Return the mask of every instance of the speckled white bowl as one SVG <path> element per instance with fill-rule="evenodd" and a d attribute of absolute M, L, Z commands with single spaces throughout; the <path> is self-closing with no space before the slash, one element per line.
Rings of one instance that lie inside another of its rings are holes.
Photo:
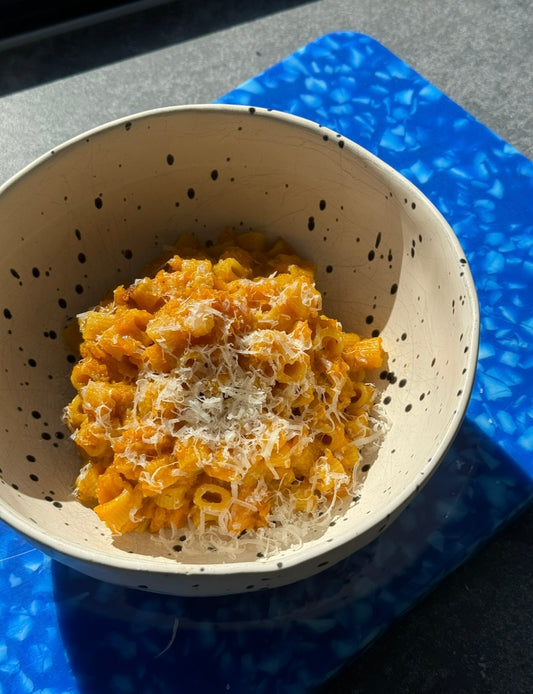
<path fill-rule="evenodd" d="M 427 199 L 403 177 L 361 147 L 324 128 L 287 114 L 236 106 L 210 105 L 160 109 L 98 127 L 45 155 L 6 184 L 0 191 L 0 270 L 2 321 L 0 517 L 50 556 L 92 576 L 120 584 L 178 595 L 215 595 L 278 586 L 312 575 L 364 546 L 387 527 L 423 485 L 440 462 L 461 423 L 470 394 L 476 363 L 479 325 L 476 293 L 462 250 L 450 227 Z M 202 238 L 213 237 L 228 224 L 283 236 L 318 266 L 318 286 L 325 298 L 325 313 L 341 320 L 346 330 L 382 335 L 389 361 L 378 380 L 391 426 L 368 473 L 360 497 L 338 521 L 306 544 L 265 560 L 252 556 L 233 563 L 218 563 L 213 553 L 200 563 L 183 563 L 172 549 L 162 555 L 146 535 L 113 538 L 94 513 L 73 499 L 72 488 L 81 461 L 61 421 L 62 408 L 73 396 L 69 379 L 73 359 L 62 342 L 62 331 L 73 316 L 96 303 L 109 288 L 137 276 L 146 262 L 160 255 L 182 230 L 193 231 Z"/>

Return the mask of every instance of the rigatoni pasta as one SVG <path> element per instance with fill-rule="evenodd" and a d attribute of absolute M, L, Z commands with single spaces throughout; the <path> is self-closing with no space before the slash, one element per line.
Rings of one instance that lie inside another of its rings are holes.
<path fill-rule="evenodd" d="M 281 238 L 270 244 L 263 234 L 226 229 L 214 246 L 201 246 L 190 234 L 181 237 L 163 267 L 156 273 L 114 290 L 112 297 L 77 318 L 81 335 L 80 359 L 73 369 L 71 381 L 77 393 L 64 412 L 64 418 L 85 461 L 75 485 L 78 499 L 92 508 L 113 533 L 180 531 L 234 538 L 292 524 L 297 517 L 311 519 L 333 513 L 338 501 L 355 493 L 363 443 L 368 440 L 375 388 L 367 382 L 367 371 L 382 366 L 383 351 L 380 337 L 364 339 L 343 330 L 339 322 L 322 314 L 321 296 L 315 285 L 313 264 L 303 260 Z"/>

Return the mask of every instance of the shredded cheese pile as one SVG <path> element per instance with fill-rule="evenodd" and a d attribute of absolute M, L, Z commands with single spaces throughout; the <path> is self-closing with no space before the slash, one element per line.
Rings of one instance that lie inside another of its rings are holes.
<path fill-rule="evenodd" d="M 80 502 L 92 507 L 114 534 L 145 531 L 205 539 L 208 547 L 245 535 L 259 537 L 281 527 L 285 533 L 297 522 L 309 522 L 333 514 L 339 501 L 353 495 L 359 483 L 360 448 L 372 438 L 373 386 L 366 382 L 366 370 L 380 367 L 384 357 L 380 338 L 360 339 L 357 334 L 344 332 L 339 322 L 323 315 L 321 296 L 314 284 L 314 266 L 298 257 L 290 246 L 280 239 L 271 244 L 263 234 L 227 229 L 212 247 L 201 247 L 191 235 L 181 237 L 164 266 L 156 274 L 116 288 L 111 299 L 78 317 L 81 340 L 79 362 L 74 366 L 71 381 L 78 393 L 64 411 L 64 419 L 85 461 L 75 484 Z"/>

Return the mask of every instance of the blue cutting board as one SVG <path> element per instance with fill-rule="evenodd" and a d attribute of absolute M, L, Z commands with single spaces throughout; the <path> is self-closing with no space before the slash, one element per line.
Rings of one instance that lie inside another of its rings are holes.
<path fill-rule="evenodd" d="M 368 547 L 316 577 L 283 588 L 239 596 L 203 599 L 174 598 L 125 589 L 90 579 L 49 559 L 2 524 L 0 536 L 0 694 L 38 693 L 188 694 L 192 688 L 201 693 L 306 694 L 322 684 L 533 499 L 533 403 L 530 384 L 533 380 L 533 164 L 380 44 L 366 35 L 343 32 L 325 35 L 218 100 L 274 108 L 312 119 L 354 140 L 392 165 L 421 189 L 448 219 L 462 244 L 472 270 L 481 306 L 481 346 L 477 378 L 465 423 L 447 457 L 425 488 L 393 525 Z"/>

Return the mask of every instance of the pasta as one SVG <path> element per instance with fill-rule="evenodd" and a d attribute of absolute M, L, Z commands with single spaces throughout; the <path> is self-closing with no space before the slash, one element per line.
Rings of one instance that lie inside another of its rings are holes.
<path fill-rule="evenodd" d="M 358 483 L 362 444 L 369 439 L 375 390 L 366 380 L 367 371 L 382 366 L 384 355 L 380 337 L 361 339 L 357 334 L 344 332 L 339 322 L 322 314 L 321 296 L 314 284 L 314 265 L 301 259 L 282 238 L 270 244 L 265 235 L 255 232 L 238 233 L 230 227 L 221 234 L 216 245 L 202 247 L 192 235 L 182 235 L 160 271 L 114 290 L 112 297 L 77 318 L 81 337 L 79 361 L 73 367 L 71 380 L 77 394 L 64 410 L 64 419 L 85 462 L 76 481 L 76 495 L 116 534 L 185 529 L 200 536 L 204 532 L 232 538 L 294 523 L 295 517 L 316 518 L 332 512 L 340 501 L 352 495 Z"/>

